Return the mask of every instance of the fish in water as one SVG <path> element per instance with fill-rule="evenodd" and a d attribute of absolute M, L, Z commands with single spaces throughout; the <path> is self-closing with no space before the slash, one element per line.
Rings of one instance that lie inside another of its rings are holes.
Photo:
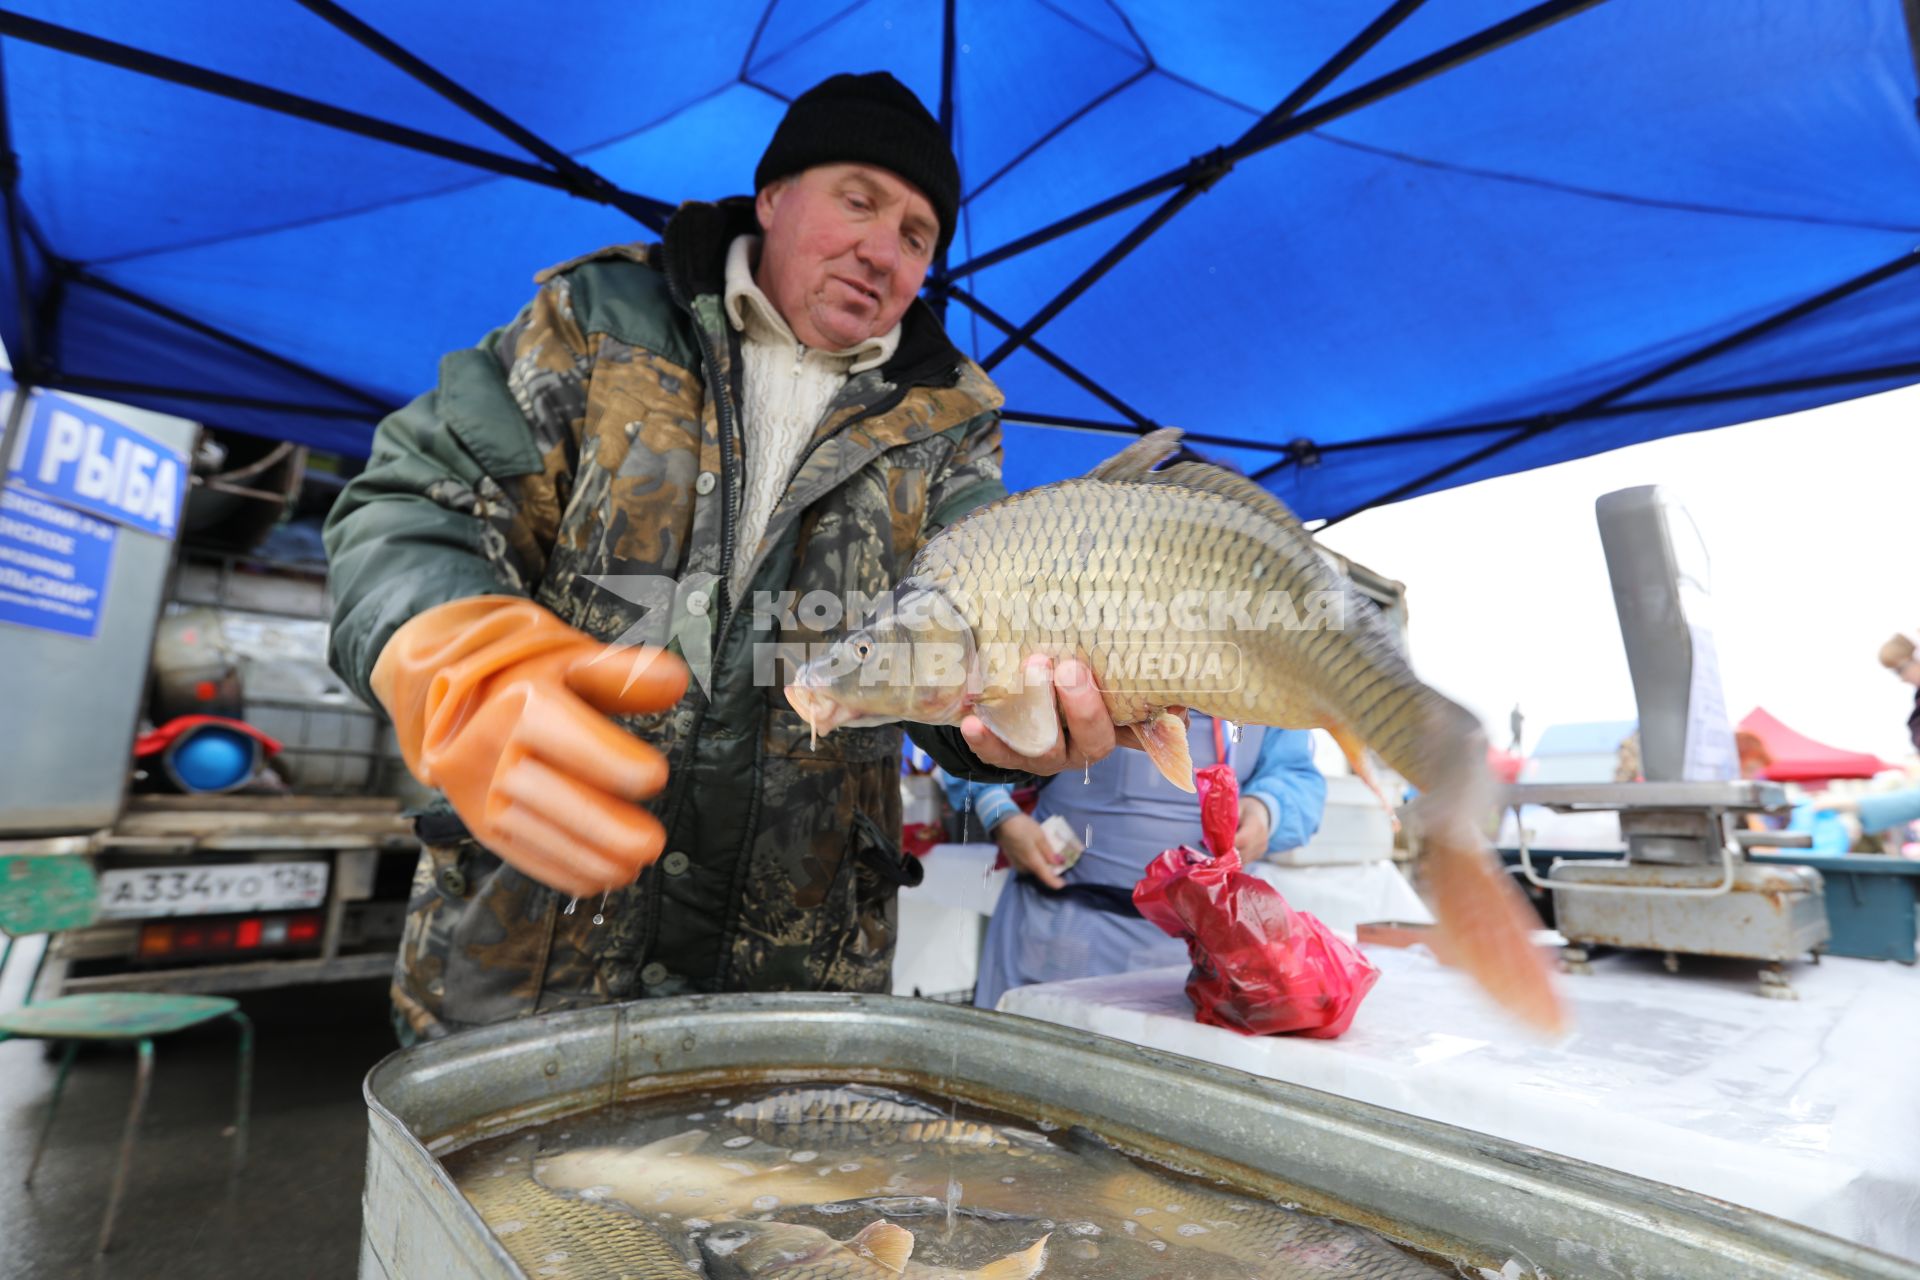
<path fill-rule="evenodd" d="M 616 1200 L 636 1210 L 714 1219 L 782 1206 L 848 1200 L 899 1189 L 930 1192 L 930 1187 L 899 1187 L 900 1179 L 882 1160 L 846 1160 L 833 1163 L 790 1160 L 767 1167 L 703 1151 L 710 1136 L 705 1130 L 694 1130 L 634 1148 L 580 1148 L 538 1160 L 533 1173 L 537 1181 L 550 1189 L 586 1193 Z"/>
<path fill-rule="evenodd" d="M 1254 1267 L 1254 1274 L 1273 1280 L 1424 1280 L 1453 1275 L 1396 1248 L 1381 1238 L 1347 1225 L 1248 1198 L 1158 1176 L 1127 1159 L 1093 1132 L 1077 1127 L 1062 1135 L 1066 1148 L 1099 1170 L 1094 1199 L 1105 1212 L 1131 1226 L 1127 1234 L 1156 1238 L 1175 1248 L 1196 1249 Z"/>
<path fill-rule="evenodd" d="M 461 1190 L 505 1249 L 528 1275 L 599 1280 L 617 1276 L 624 1280 L 688 1280 L 701 1274 L 698 1268 L 656 1227 L 616 1208 L 562 1195 L 534 1182 L 524 1153 L 518 1161 L 502 1164 L 494 1176 L 472 1179 Z M 520 1147 L 527 1155 L 538 1148 L 537 1136 Z"/>
<path fill-rule="evenodd" d="M 1484 734 L 1474 715 L 1417 679 L 1386 620 L 1275 497 L 1244 476 L 1197 461 L 1153 469 L 1178 449 L 1177 429 L 1150 433 L 1082 478 L 1023 491 L 970 514 L 925 544 L 877 616 L 798 670 L 785 693 L 814 733 L 899 720 L 948 725 L 972 714 L 1017 752 L 1039 756 L 1056 746 L 1060 732 L 1052 681 L 1027 678 L 1029 659 L 1079 659 L 1090 669 L 1115 725 L 1128 725 L 1165 776 L 1189 791 L 1194 787 L 1182 707 L 1238 723 L 1328 730 L 1371 786 L 1370 749 L 1422 793 L 1415 808 L 1426 856 L 1426 881 L 1446 945 L 1461 966 L 1502 1004 L 1536 1027 L 1563 1030 L 1566 1015 L 1547 960 L 1530 942 L 1539 920 L 1494 859 L 1477 824 L 1490 806 Z"/>
<path fill-rule="evenodd" d="M 698 1241 L 701 1255 L 711 1280 L 1027 1280 L 1042 1269 L 1048 1236 L 1043 1236 L 1023 1250 L 971 1270 L 957 1270 L 911 1262 L 916 1239 L 911 1231 L 882 1219 L 871 1224 L 843 1243 L 817 1228 L 771 1221 L 730 1221 L 717 1223 Z"/>
<path fill-rule="evenodd" d="M 1041 1148 L 1049 1145 L 1043 1136 L 950 1117 L 945 1111 L 887 1089 L 861 1085 L 785 1089 L 761 1099 L 736 1104 L 723 1115 L 743 1131 L 773 1145 L 835 1148 L 873 1143 L 922 1143 L 998 1149 L 1017 1143 Z"/>

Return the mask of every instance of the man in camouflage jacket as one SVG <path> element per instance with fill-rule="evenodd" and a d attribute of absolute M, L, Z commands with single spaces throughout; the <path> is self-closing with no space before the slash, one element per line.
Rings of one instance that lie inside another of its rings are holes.
<path fill-rule="evenodd" d="M 539 273 L 539 293 L 509 325 L 441 361 L 438 386 L 381 424 L 367 469 L 344 491 L 326 527 L 336 605 L 332 662 L 362 693 L 388 639 L 421 611 L 472 596 L 524 595 L 596 641 L 665 646 L 686 659 L 696 678 L 678 706 L 620 722 L 666 755 L 669 781 L 648 807 L 665 828 L 664 856 L 602 903 L 555 892 L 478 845 L 446 805 L 420 818 L 424 846 L 392 992 L 404 1040 L 609 999 L 724 990 L 887 990 L 894 947 L 897 887 L 918 880 L 918 865 L 898 853 L 900 727 L 843 729 L 813 744 L 766 661 L 778 646 L 824 641 L 783 603 L 811 592 L 884 594 L 927 539 L 969 510 L 1003 496 L 997 388 L 951 344 L 925 304 L 911 302 L 890 359 L 847 378 L 803 446 L 741 579 L 732 573 L 742 477 L 755 466 L 754 424 L 741 422 L 740 336 L 723 309 L 725 259 L 735 238 L 761 231 L 751 199 L 684 205 L 655 246 L 617 245 Z M 915 740 L 949 770 L 993 778 L 954 729 L 914 727 Z"/>

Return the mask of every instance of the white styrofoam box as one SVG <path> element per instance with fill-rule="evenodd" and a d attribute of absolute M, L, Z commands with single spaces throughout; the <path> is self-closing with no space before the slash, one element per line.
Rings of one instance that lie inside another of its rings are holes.
<path fill-rule="evenodd" d="M 1318 832 L 1308 844 L 1297 849 L 1267 855 L 1266 861 L 1292 866 L 1371 862 L 1392 858 L 1393 822 L 1384 805 L 1362 779 L 1349 775 L 1328 776 L 1326 805 Z"/>

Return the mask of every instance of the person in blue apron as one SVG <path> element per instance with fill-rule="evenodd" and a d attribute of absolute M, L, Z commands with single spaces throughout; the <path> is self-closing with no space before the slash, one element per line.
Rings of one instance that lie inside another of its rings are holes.
<path fill-rule="evenodd" d="M 1004 991 L 1021 985 L 1184 964 L 1187 947 L 1142 918 L 1132 905 L 1131 891 L 1153 857 L 1180 845 L 1204 848 L 1197 798 L 1167 782 L 1144 751 L 1116 751 L 1083 775 L 1068 771 L 1045 781 L 1032 817 L 1018 809 L 1009 786 L 968 782 L 939 774 L 950 804 L 998 844 L 1015 870 L 989 924 L 974 1000 L 982 1008 L 994 1008 Z M 1226 760 L 1233 765 L 1243 798 L 1237 845 L 1243 861 L 1304 845 L 1320 827 L 1327 785 L 1313 762 L 1310 733 L 1248 726 L 1236 734 L 1224 723 L 1196 712 L 1189 716 L 1189 745 L 1195 767 Z M 1058 853 L 1040 826 L 1057 814 L 1086 847 L 1072 868 L 1061 871 Z"/>

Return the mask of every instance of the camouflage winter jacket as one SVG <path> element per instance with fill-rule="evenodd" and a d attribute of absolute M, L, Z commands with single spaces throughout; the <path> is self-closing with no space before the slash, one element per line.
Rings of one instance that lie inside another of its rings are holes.
<path fill-rule="evenodd" d="M 653 807 L 668 832 L 665 856 L 606 906 L 584 901 L 576 910 L 474 844 L 446 809 L 422 818 L 423 856 L 396 974 L 395 1007 L 416 1036 L 609 999 L 715 990 L 886 990 L 894 945 L 897 887 L 918 877 L 918 865 L 898 854 L 900 728 L 842 729 L 814 744 L 778 688 L 775 646 L 821 642 L 841 619 L 791 608 L 811 591 L 885 593 L 934 531 L 1003 493 L 997 388 L 948 341 L 930 310 L 914 303 L 892 360 L 849 378 L 814 431 L 768 524 L 742 600 L 724 582 L 754 433 L 740 418 L 738 338 L 722 312 L 724 255 L 734 235 L 757 230 L 748 200 L 683 206 L 657 246 L 615 246 L 541 273 L 539 293 L 510 325 L 442 359 L 437 387 L 381 423 L 367 469 L 344 490 L 325 529 L 335 601 L 332 665 L 366 696 L 372 664 L 395 629 L 425 608 L 479 593 L 526 594 L 595 638 L 670 645 L 697 675 L 678 708 L 625 723 L 668 754 L 671 780 Z M 990 777 L 952 729 L 915 731 L 916 740 L 948 768 Z"/>

